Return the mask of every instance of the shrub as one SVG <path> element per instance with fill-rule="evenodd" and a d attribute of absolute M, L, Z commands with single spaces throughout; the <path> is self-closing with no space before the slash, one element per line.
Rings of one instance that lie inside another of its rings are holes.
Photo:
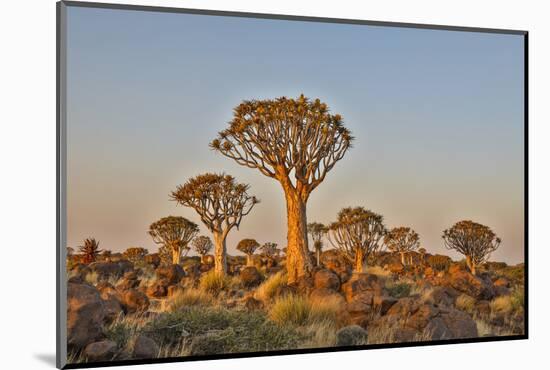
<path fill-rule="evenodd" d="M 466 312 L 473 313 L 475 309 L 476 302 L 475 298 L 472 297 L 466 294 L 461 294 L 461 295 L 457 297 L 455 305 L 458 309 Z"/>
<path fill-rule="evenodd" d="M 411 285 L 407 283 L 398 283 L 394 284 L 390 284 L 385 287 L 388 292 L 392 297 L 397 298 L 409 297 L 411 290 Z"/>
<path fill-rule="evenodd" d="M 214 270 L 211 270 L 201 276 L 200 281 L 200 289 L 206 292 L 213 294 L 218 294 L 223 290 L 230 286 L 231 282 L 230 278 L 224 275 L 216 273 Z"/>
<path fill-rule="evenodd" d="M 204 306 L 211 305 L 214 300 L 211 294 L 208 293 L 199 289 L 194 289 L 193 288 L 179 291 L 167 301 L 166 306 L 166 310 L 172 312 L 180 310 L 186 307 L 193 306 Z"/>
<path fill-rule="evenodd" d="M 283 287 L 287 285 L 287 277 L 285 271 L 280 271 L 272 275 L 259 286 L 258 287 L 255 293 L 255 298 L 262 301 L 266 303 L 270 301 L 280 292 Z"/>

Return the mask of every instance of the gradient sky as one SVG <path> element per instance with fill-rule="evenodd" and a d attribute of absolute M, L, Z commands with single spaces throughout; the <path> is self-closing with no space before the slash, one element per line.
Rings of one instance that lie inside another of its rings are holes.
<path fill-rule="evenodd" d="M 421 236 L 422 245 L 430 252 L 459 256 L 444 249 L 441 232 L 463 218 L 489 225 L 504 241 L 491 259 L 514 263 L 523 261 L 524 219 L 523 36 L 225 17 L 68 7 L 68 245 L 75 247 L 91 235 L 100 241 L 100 247 L 118 252 L 135 245 L 155 251 L 157 247 L 146 233 L 150 223 L 168 215 L 182 215 L 200 224 L 201 232 L 210 235 L 194 211 L 169 201 L 169 193 L 190 177 L 206 172 L 226 172 L 251 185 L 251 192 L 263 200 L 228 237 L 229 253 L 235 253 L 235 245 L 241 238 L 256 238 L 259 242 L 274 241 L 282 247 L 286 246 L 286 213 L 282 189 L 277 182 L 209 150 L 208 144 L 232 117 L 232 108 L 244 99 L 286 96 L 295 97 L 301 93 L 326 102 L 334 113 L 340 113 L 356 139 L 354 146 L 327 176 L 325 182 L 313 192 L 308 203 L 308 221 L 331 222 L 343 206 L 363 206 L 383 215 L 388 228 L 404 225 L 414 228 Z"/>

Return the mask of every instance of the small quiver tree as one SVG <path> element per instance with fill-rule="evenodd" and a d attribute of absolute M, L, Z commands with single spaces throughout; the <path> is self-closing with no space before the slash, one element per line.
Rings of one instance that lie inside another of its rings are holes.
<path fill-rule="evenodd" d="M 354 272 L 359 273 L 363 272 L 363 268 L 368 258 L 372 256 L 382 248 L 382 239 L 386 233 L 382 216 L 362 207 L 349 207 L 341 210 L 338 214 L 337 221 L 332 223 L 329 227 L 329 240 L 332 245 L 340 251 L 341 255 L 349 261 L 354 267 Z"/>
<path fill-rule="evenodd" d="M 82 262 L 88 264 L 96 261 L 101 251 L 99 248 L 99 241 L 97 241 L 93 238 L 86 238 L 82 246 L 79 246 L 79 250 L 82 256 Z"/>
<path fill-rule="evenodd" d="M 316 255 L 316 264 L 319 268 L 320 264 L 320 258 L 323 246 L 323 238 L 327 232 L 327 227 L 322 224 L 317 222 L 313 222 L 308 224 L 307 228 L 308 232 L 311 237 L 313 241 L 313 245 Z"/>
<path fill-rule="evenodd" d="M 144 248 L 140 247 L 130 247 L 123 252 L 123 257 L 135 264 L 135 263 L 143 261 L 146 255 L 148 254 L 148 250 Z"/>
<path fill-rule="evenodd" d="M 214 234 L 214 271 L 221 276 L 227 273 L 227 260 L 226 239 L 233 226 L 238 229 L 243 217 L 249 214 L 252 209 L 259 201 L 256 197 L 248 194 L 249 185 L 236 182 L 232 176 L 224 174 L 217 174 L 207 173 L 188 180 L 184 185 L 180 185 L 171 195 L 172 199 L 184 206 L 193 208 L 199 215 L 206 227 Z"/>
<path fill-rule="evenodd" d="M 457 222 L 450 229 L 444 230 L 442 238 L 444 239 L 445 246 L 449 249 L 458 251 L 466 257 L 466 263 L 472 274 L 476 275 L 476 267 L 487 261 L 491 254 L 499 247 L 501 240 L 489 227 L 469 220 Z"/>
<path fill-rule="evenodd" d="M 247 266 L 252 266 L 253 264 L 252 256 L 256 250 L 259 246 L 259 243 L 254 239 L 242 239 L 238 244 L 236 249 L 246 254 L 247 258 Z"/>
<path fill-rule="evenodd" d="M 311 100 L 302 95 L 296 99 L 282 97 L 272 100 L 256 100 L 244 101 L 234 109 L 234 115 L 227 128 L 219 133 L 218 137 L 212 141 L 211 147 L 223 155 L 234 160 L 240 165 L 259 170 L 264 175 L 272 178 L 280 183 L 285 195 L 287 211 L 287 240 L 286 265 L 289 284 L 296 284 L 300 278 L 311 275 L 313 267 L 308 247 L 306 205 L 311 192 L 324 181 L 326 175 L 344 155 L 350 146 L 353 139 L 350 132 L 343 124 L 342 117 L 338 114 L 331 114 L 326 104 L 317 99 Z"/>
<path fill-rule="evenodd" d="M 188 244 L 193 237 L 198 233 L 199 229 L 196 224 L 182 217 L 169 216 L 163 218 L 156 222 L 150 225 L 149 234 L 155 243 L 162 245 L 159 249 L 159 255 L 171 254 L 172 264 L 179 264 L 182 252 L 189 250 Z"/>
<path fill-rule="evenodd" d="M 406 255 L 410 255 L 412 258 L 411 252 L 412 252 L 419 248 L 420 242 L 419 235 L 415 231 L 408 227 L 399 227 L 391 229 L 384 237 L 384 242 L 388 250 L 394 253 L 398 253 L 400 256 L 402 265 L 404 266 L 408 264 L 406 259 Z"/>
<path fill-rule="evenodd" d="M 277 248 L 277 243 L 271 242 L 265 242 L 260 248 L 261 254 L 268 259 L 273 261 L 277 257 L 278 257 L 281 251 Z"/>
<path fill-rule="evenodd" d="M 208 236 L 200 235 L 202 236 L 198 236 L 193 239 L 192 243 L 191 243 L 195 251 L 201 258 L 201 263 L 205 264 L 205 259 L 206 255 L 210 252 L 213 246 L 213 244 L 211 240 Z"/>

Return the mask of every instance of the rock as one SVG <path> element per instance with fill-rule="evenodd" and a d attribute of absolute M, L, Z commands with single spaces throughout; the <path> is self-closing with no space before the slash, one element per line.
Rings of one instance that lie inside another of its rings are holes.
<path fill-rule="evenodd" d="M 131 262 L 124 260 L 116 262 L 96 262 L 92 263 L 88 266 L 91 271 L 97 273 L 100 279 L 106 279 L 110 277 L 118 277 L 122 276 L 127 272 L 133 270 L 133 266 Z"/>
<path fill-rule="evenodd" d="M 185 275 L 185 273 L 181 266 L 174 264 L 169 266 L 160 267 L 155 270 L 156 275 L 159 280 L 164 279 L 168 281 L 167 285 L 173 285 L 178 283 Z"/>
<path fill-rule="evenodd" d="M 467 313 L 456 309 L 450 308 L 441 311 L 440 317 L 448 330 L 438 338 L 433 339 L 452 339 L 471 338 L 478 337 L 477 325 Z"/>
<path fill-rule="evenodd" d="M 90 343 L 98 340 L 103 339 L 103 324 L 105 317 L 105 310 L 103 302 L 97 289 L 91 285 L 85 284 L 81 284 L 69 283 L 67 293 L 67 342 L 70 349 L 78 350 Z"/>
<path fill-rule="evenodd" d="M 368 334 L 366 330 L 361 327 L 357 325 L 352 325 L 341 328 L 337 331 L 336 336 L 336 346 L 350 346 L 367 344 Z"/>
<path fill-rule="evenodd" d="M 493 284 L 496 287 L 504 287 L 509 288 L 511 287 L 511 283 L 510 282 L 507 278 L 503 277 L 499 277 L 501 278 L 496 279 Z"/>
<path fill-rule="evenodd" d="M 103 341 L 94 342 L 87 345 L 84 350 L 84 357 L 86 357 L 88 362 L 109 361 L 113 360 L 116 354 L 117 350 L 117 345 L 115 342 L 108 340 L 101 340 Z"/>
<path fill-rule="evenodd" d="M 78 284 L 82 284 L 86 282 L 85 281 L 81 275 L 76 275 L 71 277 L 70 277 L 67 282 L 70 283 Z"/>
<path fill-rule="evenodd" d="M 206 255 L 202 260 L 202 264 L 207 265 L 214 265 L 214 256 L 212 255 Z"/>
<path fill-rule="evenodd" d="M 134 273 L 129 273 L 133 274 L 126 278 L 126 274 L 122 279 L 120 279 L 115 288 L 119 291 L 123 291 L 131 289 L 136 288 L 140 285 L 140 280 L 138 280 Z"/>
<path fill-rule="evenodd" d="M 461 266 L 459 265 L 453 265 L 449 270 L 450 272 L 448 277 L 443 281 L 443 285 L 449 286 L 461 292 L 480 300 L 489 300 L 493 298 L 495 294 L 492 284 L 490 280 L 475 276 L 468 272 L 456 266 Z"/>
<path fill-rule="evenodd" d="M 381 315 L 385 315 L 388 311 L 397 301 L 398 300 L 390 296 L 374 296 L 373 299 L 373 305 L 375 309 L 379 310 L 379 311 Z"/>
<path fill-rule="evenodd" d="M 182 286 L 178 285 L 171 285 L 167 287 L 167 297 L 171 297 L 179 293 L 184 291 L 184 289 Z"/>
<path fill-rule="evenodd" d="M 259 285 L 262 280 L 262 277 L 255 266 L 247 266 L 241 270 L 239 275 L 243 286 L 247 287 L 251 287 Z"/>
<path fill-rule="evenodd" d="M 138 312 L 147 310 L 149 306 L 149 300 L 145 294 L 135 289 L 131 289 L 120 293 L 120 301 L 123 306 L 125 313 L 131 313 Z"/>
<path fill-rule="evenodd" d="M 398 262 L 394 262 L 387 265 L 386 268 L 389 271 L 393 274 L 394 274 L 398 275 L 403 273 L 405 269 L 402 263 Z"/>
<path fill-rule="evenodd" d="M 349 281 L 342 285 L 342 289 L 344 293 L 345 297 L 348 302 L 352 301 L 355 297 L 363 293 L 367 292 L 373 295 L 382 295 L 382 285 L 377 276 L 372 274 L 355 274 Z"/>
<path fill-rule="evenodd" d="M 338 251 L 334 250 L 328 250 L 322 252 L 321 257 L 321 264 L 326 268 L 336 273 L 338 276 L 341 282 L 345 282 L 351 277 L 351 273 L 352 269 L 350 265 L 342 255 Z"/>
<path fill-rule="evenodd" d="M 166 297 L 167 295 L 167 288 L 169 284 L 169 281 L 165 279 L 160 279 L 153 282 L 147 287 L 146 292 L 147 297 L 156 298 Z"/>
<path fill-rule="evenodd" d="M 248 296 L 243 299 L 244 305 L 248 310 L 257 310 L 263 308 L 263 303 L 259 300 L 258 300 L 251 296 Z"/>
<path fill-rule="evenodd" d="M 103 303 L 105 311 L 105 316 L 104 320 L 106 324 L 111 323 L 124 313 L 123 307 L 122 306 L 118 299 L 113 296 L 104 301 L 103 299 Z"/>
<path fill-rule="evenodd" d="M 490 302 L 486 300 L 481 300 L 477 302 L 475 306 L 475 310 L 481 315 L 485 315 L 489 316 L 491 312 Z"/>
<path fill-rule="evenodd" d="M 343 305 L 344 304 L 346 303 L 344 298 L 340 293 L 336 291 L 331 289 L 321 288 L 314 288 L 310 293 L 310 299 L 315 301 L 323 301 L 328 299 L 332 299 L 341 300 Z"/>
<path fill-rule="evenodd" d="M 425 303 L 429 303 L 433 304 L 437 306 L 441 305 L 444 306 L 452 306 L 455 304 L 456 300 L 460 293 L 453 288 L 448 287 L 436 286 L 426 291 L 425 295 L 423 297 Z"/>
<path fill-rule="evenodd" d="M 143 335 L 139 335 L 136 339 L 134 345 L 133 353 L 132 354 L 133 358 L 138 359 L 150 359 L 158 357 L 159 351 L 159 346 L 155 342 L 155 341 L 148 337 Z"/>
<path fill-rule="evenodd" d="M 159 257 L 158 253 L 153 253 L 155 254 L 150 254 L 145 256 L 144 261 L 149 264 L 150 264 L 156 269 L 160 265 L 161 261 L 160 257 Z"/>
<path fill-rule="evenodd" d="M 328 289 L 336 291 L 340 290 L 340 280 L 337 274 L 332 271 L 328 269 L 321 269 L 316 272 L 314 276 L 314 287 L 318 289 Z"/>
<path fill-rule="evenodd" d="M 508 287 L 504 286 L 495 286 L 494 288 L 495 296 L 504 296 L 509 295 L 511 294 L 511 290 Z"/>
<path fill-rule="evenodd" d="M 99 291 L 100 295 L 103 300 L 106 300 L 112 297 L 116 297 L 118 296 L 118 292 L 113 285 L 105 281 L 101 282 L 99 282 L 96 286 L 97 290 Z"/>

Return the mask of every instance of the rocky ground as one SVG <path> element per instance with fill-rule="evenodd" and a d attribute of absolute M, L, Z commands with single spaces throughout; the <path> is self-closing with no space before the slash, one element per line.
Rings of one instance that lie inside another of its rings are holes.
<path fill-rule="evenodd" d="M 68 311 L 67 332 L 70 363 L 105 361 L 291 349 L 439 340 L 522 334 L 524 329 L 523 265 L 509 266 L 503 263 L 489 263 L 481 267 L 476 276 L 469 273 L 463 262 L 453 262 L 448 257 L 415 254 L 407 266 L 403 266 L 396 256 L 383 253 L 369 263 L 365 273 L 353 274 L 348 264 L 333 249 L 322 253 L 321 264 L 310 278 L 293 287 L 286 284 L 284 259 L 254 256 L 254 266 L 245 266 L 245 258 L 237 256 L 229 256 L 229 276 L 220 277 L 212 273 L 212 258 L 207 255 L 202 264 L 198 257 L 184 257 L 180 265 L 160 266 L 160 261 L 154 256 L 131 262 L 116 254 L 90 264 L 78 263 L 76 257 L 68 261 Z"/>

